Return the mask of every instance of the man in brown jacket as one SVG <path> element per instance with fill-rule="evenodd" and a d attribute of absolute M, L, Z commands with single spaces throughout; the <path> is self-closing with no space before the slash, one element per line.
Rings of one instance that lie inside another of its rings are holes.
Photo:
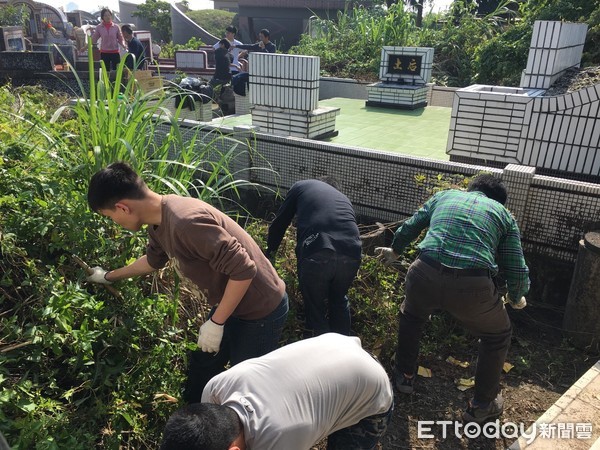
<path fill-rule="evenodd" d="M 203 352 L 217 353 L 222 364 L 229 361 L 232 365 L 247 359 L 263 355 L 277 348 L 279 339 L 288 311 L 288 302 L 285 285 L 259 247 L 241 226 L 217 209 L 198 199 L 173 195 L 160 195 L 150 189 L 128 164 L 120 162 L 110 165 L 96 173 L 91 179 L 88 191 L 88 202 L 92 210 L 110 218 L 116 223 L 131 231 L 138 231 L 146 224 L 149 238 L 146 254 L 127 266 L 108 271 L 96 266 L 87 281 L 108 284 L 120 280 L 149 273 L 164 267 L 170 259 L 181 277 L 189 279 L 204 294 L 212 308 L 208 318 L 200 328 L 198 343 Z"/>

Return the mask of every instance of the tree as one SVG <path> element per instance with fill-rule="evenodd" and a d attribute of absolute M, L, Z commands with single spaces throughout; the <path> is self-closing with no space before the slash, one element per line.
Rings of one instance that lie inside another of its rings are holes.
<path fill-rule="evenodd" d="M 423 8 L 425 4 L 429 0 L 403 0 L 402 2 L 407 4 L 411 7 L 415 9 L 416 13 L 416 17 L 415 24 L 418 28 L 422 26 L 423 14 Z M 399 3 L 399 0 L 384 0 L 388 8 L 392 6 L 391 5 Z"/>
<path fill-rule="evenodd" d="M 416 17 L 415 24 L 418 28 L 422 26 L 423 14 L 423 8 L 424 0 L 409 0 L 409 2 L 410 6 L 416 9 Z"/>
<path fill-rule="evenodd" d="M 133 12 L 133 16 L 143 18 L 147 20 L 151 27 L 159 33 L 161 39 L 168 43 L 171 39 L 172 30 L 171 25 L 171 15 L 170 4 L 168 1 L 158 0 L 146 0 L 146 2 L 137 6 L 137 11 Z"/>
<path fill-rule="evenodd" d="M 12 5 L 4 5 L 0 7 L 0 26 L 24 26 L 29 15 L 28 9 L 24 6 L 19 7 Z"/>
<path fill-rule="evenodd" d="M 486 15 L 495 12 L 499 7 L 503 0 L 478 0 L 478 6 L 477 13 L 480 15 Z"/>

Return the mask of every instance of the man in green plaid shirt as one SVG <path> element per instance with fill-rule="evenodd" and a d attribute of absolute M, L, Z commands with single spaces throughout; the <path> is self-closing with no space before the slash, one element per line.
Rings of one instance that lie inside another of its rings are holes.
<path fill-rule="evenodd" d="M 507 312 L 497 290 L 496 277 L 500 269 L 506 278 L 508 290 L 507 301 L 514 309 L 521 309 L 527 304 L 524 296 L 529 290 L 529 271 L 524 259 L 517 222 L 504 206 L 508 195 L 504 185 L 492 175 L 484 174 L 474 178 L 469 185 L 468 191 L 448 190 L 436 193 L 409 219 L 396 231 L 391 248 L 377 248 L 376 252 L 383 261 L 389 263 L 397 259 L 407 245 L 419 236 L 422 230 L 428 227 L 427 236 L 419 243 L 420 254 L 410 267 L 406 275 L 405 292 L 406 297 L 401 307 L 395 365 L 394 384 L 399 392 L 412 393 L 423 326 L 434 311 L 444 310 L 450 313 L 464 326 L 480 339 L 479 354 L 475 378 L 475 394 L 463 415 L 464 421 L 482 423 L 500 415 L 504 409 L 499 387 L 500 375 L 510 343 L 512 328 Z"/>

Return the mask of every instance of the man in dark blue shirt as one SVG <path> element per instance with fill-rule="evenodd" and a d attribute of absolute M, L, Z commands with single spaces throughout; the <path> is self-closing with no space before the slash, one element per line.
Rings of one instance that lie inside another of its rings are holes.
<path fill-rule="evenodd" d="M 276 53 L 276 47 L 274 43 L 270 41 L 270 33 L 268 29 L 262 29 L 258 35 L 258 43 L 254 44 L 235 44 L 234 47 L 238 49 L 247 50 L 244 52 L 240 53 L 239 58 L 245 58 L 249 55 L 245 53 L 251 52 Z M 249 72 L 241 72 L 233 76 L 232 85 L 235 93 L 239 95 L 245 96 L 246 92 L 249 87 Z"/>
<path fill-rule="evenodd" d="M 226 38 L 219 40 L 219 46 L 215 52 L 215 72 L 209 84 L 214 87 L 227 83 L 231 80 L 231 74 L 230 67 L 232 60 L 232 58 L 229 52 L 230 47 L 230 43 Z"/>
<path fill-rule="evenodd" d="M 333 179 L 326 179 L 327 182 L 316 180 L 299 181 L 292 186 L 269 229 L 266 254 L 270 258 L 277 250 L 287 229 L 295 215 L 297 219 L 297 245 L 296 249 L 299 285 L 303 297 L 307 329 L 309 334 L 319 335 L 327 332 L 335 332 L 346 335 L 350 334 L 351 321 L 347 293 L 355 277 L 360 265 L 362 247 L 354 210 L 349 199 L 337 189 L 337 185 Z"/>
<path fill-rule="evenodd" d="M 134 70 L 134 63 L 133 59 L 130 55 L 135 55 L 135 68 L 143 68 L 145 63 L 145 50 L 143 45 L 139 39 L 133 36 L 133 31 L 129 25 L 123 25 L 121 29 L 123 36 L 128 45 L 128 53 L 131 54 L 127 56 L 125 63 L 130 70 Z"/>
<path fill-rule="evenodd" d="M 239 49 L 246 50 L 249 52 L 257 52 L 276 53 L 276 47 L 274 43 L 270 41 L 270 33 L 268 29 L 262 29 L 258 35 L 258 43 L 254 44 L 247 44 L 235 45 L 235 47 Z"/>

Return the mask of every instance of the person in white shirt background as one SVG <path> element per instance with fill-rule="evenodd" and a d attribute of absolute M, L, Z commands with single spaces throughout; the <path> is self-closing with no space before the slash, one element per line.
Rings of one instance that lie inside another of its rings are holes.
<path fill-rule="evenodd" d="M 230 53 L 232 57 L 232 61 L 230 66 L 232 75 L 237 74 L 240 70 L 239 59 L 240 49 L 234 47 L 243 43 L 236 39 L 237 29 L 235 26 L 231 25 L 226 28 L 225 37 L 229 42 L 231 46 L 230 49 Z M 220 40 L 213 45 L 215 50 L 219 48 Z"/>

